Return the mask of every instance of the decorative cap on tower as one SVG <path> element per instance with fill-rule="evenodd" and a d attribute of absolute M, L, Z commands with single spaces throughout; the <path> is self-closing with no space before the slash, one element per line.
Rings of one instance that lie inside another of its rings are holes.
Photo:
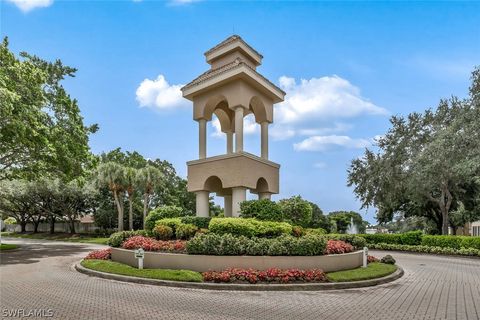
<path fill-rule="evenodd" d="M 254 68 L 260 65 L 262 60 L 263 56 L 254 49 L 243 40 L 240 36 L 236 35 L 232 35 L 214 47 L 205 52 L 206 61 L 212 66 L 212 69 L 214 69 L 235 61 L 235 59 L 239 59 L 247 61 Z"/>
<path fill-rule="evenodd" d="M 285 92 L 255 70 L 261 64 L 263 56 L 250 46 L 239 35 L 232 35 L 209 50 L 205 54 L 206 60 L 211 66 L 210 70 L 205 72 L 181 88 L 182 93 L 185 98 L 192 100 L 196 96 L 210 90 L 215 87 L 241 78 L 255 86 L 276 103 L 283 101 Z"/>

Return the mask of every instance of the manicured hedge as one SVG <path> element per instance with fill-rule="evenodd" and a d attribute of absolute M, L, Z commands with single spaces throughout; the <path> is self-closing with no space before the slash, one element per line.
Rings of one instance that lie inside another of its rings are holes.
<path fill-rule="evenodd" d="M 418 245 L 436 247 L 449 248 L 453 249 L 470 248 L 480 249 L 480 237 L 458 236 L 423 235 L 421 231 L 414 231 L 401 234 L 366 234 L 358 235 L 365 239 L 369 245 L 374 244 L 384 244 L 407 245 Z"/>
<path fill-rule="evenodd" d="M 367 243 L 371 244 L 380 243 L 396 244 L 413 245 L 420 245 L 422 242 L 422 237 L 423 235 L 421 231 L 413 231 L 400 234 L 366 234 L 358 235 L 366 239 Z"/>
<path fill-rule="evenodd" d="M 367 245 L 367 241 L 362 237 L 358 235 L 348 234 L 329 234 L 324 236 L 329 240 L 340 240 L 350 244 L 355 248 L 357 249 L 361 249 Z"/>
<path fill-rule="evenodd" d="M 327 244 L 326 238 L 322 236 L 308 235 L 298 238 L 288 235 L 283 235 L 276 238 L 250 238 L 243 236 L 234 236 L 231 234 L 221 234 L 210 233 L 208 234 L 199 234 L 192 239 L 187 244 L 187 254 L 218 255 L 245 255 L 260 256 L 264 255 L 273 256 L 304 256 L 323 255 Z"/>
<path fill-rule="evenodd" d="M 418 245 L 409 245 L 387 244 L 381 244 L 369 244 L 369 248 L 372 249 L 387 250 L 404 251 L 439 254 L 452 255 L 480 256 L 480 250 L 473 248 L 463 248 L 457 249 L 445 247 L 432 246 Z"/>
<path fill-rule="evenodd" d="M 282 222 L 262 221 L 250 218 L 246 219 L 240 218 L 213 218 L 209 224 L 209 232 L 217 234 L 231 234 L 236 236 L 255 237 L 276 237 L 283 234 L 292 234 L 292 227 L 289 223 Z"/>
<path fill-rule="evenodd" d="M 136 231 L 122 231 L 114 233 L 109 237 L 107 244 L 112 247 L 120 247 L 125 240 L 133 236 L 137 236 L 138 235 L 147 237 L 150 236 L 150 233 L 144 230 L 138 230 Z"/>
<path fill-rule="evenodd" d="M 160 225 L 164 225 L 170 227 L 174 232 L 175 233 L 177 227 L 182 224 L 181 219 L 179 218 L 164 218 L 166 219 L 161 219 L 156 221 L 155 224 L 155 226 Z"/>
<path fill-rule="evenodd" d="M 480 237 L 455 236 L 436 236 L 424 235 L 422 241 L 422 245 L 430 246 L 434 246 L 446 248 L 460 249 L 461 248 L 471 248 L 480 249 Z"/>
<path fill-rule="evenodd" d="M 262 199 L 260 200 L 255 200 L 243 201 L 240 205 L 240 211 L 241 209 L 240 217 L 245 218 L 255 218 L 260 220 L 273 221 L 283 221 L 283 212 L 281 206 L 275 202 L 268 199 Z"/>
<path fill-rule="evenodd" d="M 187 212 L 185 212 L 181 207 L 173 206 L 161 206 L 149 212 L 145 221 L 145 226 L 146 230 L 151 231 L 155 226 L 156 221 L 167 218 L 173 218 L 186 217 Z"/>
<path fill-rule="evenodd" d="M 187 224 L 192 224 L 196 226 L 200 229 L 207 229 L 211 219 L 210 217 L 202 217 L 190 216 L 180 217 L 182 223 Z"/>

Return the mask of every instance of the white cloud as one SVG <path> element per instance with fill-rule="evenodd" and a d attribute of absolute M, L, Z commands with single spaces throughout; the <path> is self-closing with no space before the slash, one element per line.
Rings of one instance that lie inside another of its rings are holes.
<path fill-rule="evenodd" d="M 243 132 L 244 130 L 244 135 L 249 135 L 254 134 L 259 132 L 260 128 L 260 127 L 255 121 L 253 114 L 248 114 L 244 119 L 244 125 Z M 220 122 L 216 116 L 212 120 L 212 127 L 214 128 L 214 132 L 210 135 L 213 137 L 223 137 L 226 135 L 221 131 L 221 127 Z"/>
<path fill-rule="evenodd" d="M 283 76 L 279 79 L 280 87 L 287 93 L 285 101 L 278 105 L 276 109 L 277 121 L 281 124 L 293 124 L 302 122 L 308 120 L 345 117 L 354 117 L 363 114 L 368 114 L 383 115 L 388 113 L 385 109 L 375 105 L 367 99 L 361 96 L 359 88 L 353 85 L 348 81 L 335 75 L 318 78 L 302 79 L 298 84 L 294 78 Z"/>
<path fill-rule="evenodd" d="M 28 12 L 36 8 L 48 7 L 48 6 L 52 5 L 54 1 L 52 0 L 6 0 L 16 5 L 20 10 L 24 12 Z"/>
<path fill-rule="evenodd" d="M 297 151 L 324 151 L 334 146 L 339 146 L 349 148 L 363 148 L 367 147 L 371 145 L 371 141 L 367 139 L 354 139 L 348 136 L 332 135 L 326 136 L 312 136 L 303 140 L 303 141 L 294 144 L 294 149 Z"/>
<path fill-rule="evenodd" d="M 181 88 L 184 84 L 174 84 L 170 85 L 161 73 L 155 80 L 144 79 L 137 89 L 136 92 L 136 99 L 142 107 L 148 107 L 157 108 L 163 110 L 186 106 L 190 105 L 188 101 L 182 97 Z"/>

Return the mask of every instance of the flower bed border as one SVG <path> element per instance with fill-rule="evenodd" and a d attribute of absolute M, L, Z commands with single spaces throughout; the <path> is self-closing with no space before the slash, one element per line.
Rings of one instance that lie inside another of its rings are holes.
<path fill-rule="evenodd" d="M 326 272 L 337 271 L 352 269 L 362 266 L 363 262 L 363 250 L 348 253 L 328 255 L 310 256 L 229 256 L 199 255 L 175 253 L 155 252 L 145 251 L 144 267 L 154 269 L 182 269 L 203 272 L 211 270 L 224 270 L 228 268 L 251 268 L 261 270 L 265 270 L 269 268 L 289 269 L 293 268 L 305 270 L 306 269 L 321 269 Z M 112 253 L 111 260 L 135 267 L 138 265 L 133 250 L 118 248 L 112 248 Z"/>
<path fill-rule="evenodd" d="M 100 277 L 100 278 L 142 284 L 172 287 L 211 290 L 226 290 L 249 291 L 311 291 L 332 290 L 357 288 L 374 286 L 391 282 L 401 278 L 404 274 L 403 270 L 399 265 L 395 272 L 387 276 L 374 279 L 350 282 L 345 282 L 309 283 L 297 284 L 299 283 L 285 284 L 237 284 L 233 283 L 229 284 L 217 283 L 201 283 L 189 282 L 173 281 L 143 278 L 112 274 L 88 269 L 81 266 L 80 261 L 71 266 L 76 270 L 81 273 L 91 276 Z"/>

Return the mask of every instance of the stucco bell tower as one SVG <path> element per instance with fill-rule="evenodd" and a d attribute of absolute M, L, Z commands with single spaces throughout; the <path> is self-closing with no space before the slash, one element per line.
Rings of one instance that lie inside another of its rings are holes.
<path fill-rule="evenodd" d="M 209 194 L 214 193 L 224 198 L 225 216 L 239 216 L 241 202 L 245 200 L 247 188 L 261 199 L 279 193 L 279 171 L 280 165 L 269 160 L 268 155 L 268 127 L 273 121 L 273 104 L 283 101 L 285 95 L 283 91 L 255 70 L 262 62 L 262 55 L 250 46 L 239 35 L 233 35 L 206 52 L 205 57 L 211 68 L 182 88 L 183 97 L 193 102 L 193 119 L 198 122 L 199 132 L 199 158 L 188 162 L 188 191 L 196 193 L 196 216 L 209 216 Z M 226 136 L 226 153 L 222 155 L 207 157 L 207 122 L 212 120 L 213 113 L 217 116 L 221 126 L 221 130 Z M 244 117 L 252 112 L 261 130 L 261 155 L 255 155 L 244 151 L 243 138 Z"/>

